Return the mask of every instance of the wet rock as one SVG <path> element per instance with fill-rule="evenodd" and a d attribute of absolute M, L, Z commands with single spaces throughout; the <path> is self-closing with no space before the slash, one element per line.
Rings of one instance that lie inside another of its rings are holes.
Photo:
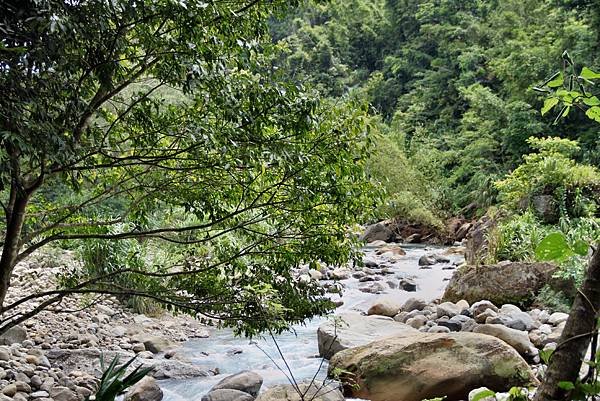
<path fill-rule="evenodd" d="M 367 293 L 377 294 L 381 293 L 385 291 L 385 288 L 381 283 L 377 282 L 370 282 L 369 284 L 359 287 L 359 291 Z"/>
<path fill-rule="evenodd" d="M 431 255 L 424 255 L 419 258 L 418 263 L 419 266 L 431 266 L 436 264 L 437 263 L 438 263 L 436 259 Z"/>

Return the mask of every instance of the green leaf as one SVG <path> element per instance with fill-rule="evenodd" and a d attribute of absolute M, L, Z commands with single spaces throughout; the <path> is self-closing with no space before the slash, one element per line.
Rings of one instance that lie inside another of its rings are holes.
<path fill-rule="evenodd" d="M 545 237 L 536 248 L 535 252 L 537 260 L 548 261 L 562 261 L 574 254 L 573 250 L 570 248 L 564 235 L 558 231 Z"/>
<path fill-rule="evenodd" d="M 561 115 L 561 117 L 565 117 L 568 116 L 569 113 L 571 108 L 570 106 L 566 106 L 563 111 Z"/>
<path fill-rule="evenodd" d="M 578 240 L 571 247 L 573 252 L 577 254 L 582 256 L 586 256 L 588 252 L 589 247 L 588 243 L 582 240 Z"/>
<path fill-rule="evenodd" d="M 564 81 L 564 77 L 562 73 L 562 72 L 558 74 L 558 76 L 549 82 L 547 84 L 548 87 L 553 88 L 559 87 L 563 85 Z"/>
<path fill-rule="evenodd" d="M 586 114 L 589 118 L 598 122 L 600 122 L 600 106 L 593 106 L 586 111 Z"/>
<path fill-rule="evenodd" d="M 591 96 L 593 97 L 588 97 L 583 99 L 583 103 L 587 105 L 588 106 L 596 106 L 600 105 L 600 99 L 599 99 L 595 96 Z"/>
<path fill-rule="evenodd" d="M 472 401 L 479 401 L 488 397 L 495 397 L 496 393 L 494 391 L 487 389 L 479 392 L 473 396 Z"/>
<path fill-rule="evenodd" d="M 554 351 L 553 349 L 545 349 L 539 351 L 539 355 L 542 361 L 543 361 L 547 366 L 549 362 L 552 355 Z"/>
<path fill-rule="evenodd" d="M 564 381 L 560 381 L 558 385 L 560 388 L 569 391 L 575 389 L 575 385 L 571 382 Z"/>
<path fill-rule="evenodd" d="M 544 105 L 541 110 L 541 114 L 544 115 L 549 111 L 555 106 L 558 104 L 559 100 L 560 99 L 552 97 L 545 100 Z"/>
<path fill-rule="evenodd" d="M 591 80 L 600 78 L 600 73 L 597 73 L 593 71 L 587 67 L 583 67 L 582 71 L 581 72 L 580 77 L 589 80 Z"/>

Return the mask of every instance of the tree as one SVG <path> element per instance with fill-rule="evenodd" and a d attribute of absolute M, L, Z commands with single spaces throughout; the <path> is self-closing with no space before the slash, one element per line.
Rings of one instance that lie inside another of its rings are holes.
<path fill-rule="evenodd" d="M 597 334 L 598 326 L 598 312 L 600 308 L 600 243 L 596 243 L 585 277 L 584 281 L 575 298 L 567 321 L 556 349 L 552 354 L 544 380 L 536 392 L 534 401 L 571 400 L 571 391 L 578 380 L 581 366 L 592 337 Z M 591 119 L 600 122 L 600 102 L 595 94 L 585 89 L 595 80 L 600 78 L 599 74 L 586 67 L 581 68 L 578 74 L 570 56 L 565 52 L 563 56 L 564 66 L 562 71 L 555 74 L 536 89 L 548 95 L 542 110 L 543 115 L 557 106 L 560 106 L 555 122 L 567 116 L 572 108 L 580 108 L 586 111 L 586 115 Z M 555 242 L 547 238 L 546 246 L 540 245 L 542 253 L 546 247 L 553 254 L 569 251 L 565 241 Z M 566 386 L 562 383 L 570 383 L 572 387 Z"/>
<path fill-rule="evenodd" d="M 363 106 L 322 103 L 298 86 L 284 83 L 272 63 L 278 50 L 268 39 L 266 17 L 286 9 L 288 1 L 138 0 L 94 1 L 32 0 L 4 2 L 0 11 L 0 109 L 3 115 L 0 124 L 0 194 L 4 212 L 0 281 L 0 334 L 72 293 L 135 295 L 155 299 L 170 308 L 216 318 L 249 334 L 269 328 L 279 329 L 332 307 L 316 284 L 295 279 L 292 269 L 303 264 L 327 263 L 340 265 L 355 256 L 347 228 L 359 215 L 369 190 L 361 170 L 366 147 Z M 98 241 L 113 244 L 136 239 L 142 243 L 178 245 L 178 257 L 169 264 L 108 265 L 98 271 L 81 271 L 65 273 L 62 288 L 17 299 L 10 295 L 10 281 L 15 265 L 46 245 L 69 242 Z"/>

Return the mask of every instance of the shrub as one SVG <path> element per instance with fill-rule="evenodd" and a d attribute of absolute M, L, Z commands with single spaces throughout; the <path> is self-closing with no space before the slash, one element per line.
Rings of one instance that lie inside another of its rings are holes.
<path fill-rule="evenodd" d="M 500 192 L 500 198 L 506 205 L 514 210 L 518 209 L 524 200 L 536 195 L 552 195 L 560 206 L 563 215 L 569 210 L 575 212 L 574 215 L 583 216 L 595 213 L 598 206 L 598 188 L 600 188 L 600 171 L 595 167 L 578 163 L 572 158 L 580 149 L 576 141 L 556 137 L 538 138 L 530 137 L 527 142 L 538 151 L 524 156 L 524 163 L 517 168 L 503 180 L 499 181 L 496 185 Z M 569 205 L 566 201 L 569 198 L 573 198 Z"/>

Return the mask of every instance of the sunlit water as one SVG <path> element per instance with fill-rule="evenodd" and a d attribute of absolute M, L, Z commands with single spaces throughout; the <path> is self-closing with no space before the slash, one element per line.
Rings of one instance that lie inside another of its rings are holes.
<path fill-rule="evenodd" d="M 299 382 L 313 379 L 316 373 L 317 380 L 321 381 L 325 379 L 327 366 L 318 356 L 317 328 L 327 318 L 315 318 L 302 325 L 294 326 L 295 331 L 283 334 L 276 337 L 281 353 L 285 357 L 284 361 L 271 338 L 255 339 L 251 342 L 246 339 L 234 337 L 229 330 L 220 330 L 212 332 L 209 338 L 191 340 L 184 344 L 182 353 L 194 363 L 208 369 L 218 369 L 219 375 L 185 380 L 169 380 L 160 382 L 165 401 L 200 401 L 201 397 L 209 391 L 212 386 L 225 377 L 243 370 L 251 370 L 260 374 L 264 379 L 263 390 L 276 384 L 289 383 L 290 369 L 295 380 Z M 408 277 L 413 278 L 418 287 L 416 292 L 408 292 L 397 289 L 388 289 L 385 294 L 392 295 L 403 301 L 413 296 L 429 301 L 441 296 L 454 270 L 444 270 L 443 267 L 461 262 L 463 257 L 455 255 L 446 255 L 451 259 L 451 263 L 434 265 L 431 269 L 419 269 L 418 260 L 423 254 L 440 253 L 446 249 L 411 245 L 403 245 L 406 255 L 396 262 L 375 255 L 374 249 L 365 248 L 365 258 L 371 258 L 392 268 L 395 274 L 386 276 L 382 282 Z M 342 281 L 346 288 L 343 295 L 344 305 L 337 309 L 336 313 L 348 311 L 366 311 L 381 294 L 364 293 L 358 290 L 360 284 L 357 279 L 351 278 Z"/>

